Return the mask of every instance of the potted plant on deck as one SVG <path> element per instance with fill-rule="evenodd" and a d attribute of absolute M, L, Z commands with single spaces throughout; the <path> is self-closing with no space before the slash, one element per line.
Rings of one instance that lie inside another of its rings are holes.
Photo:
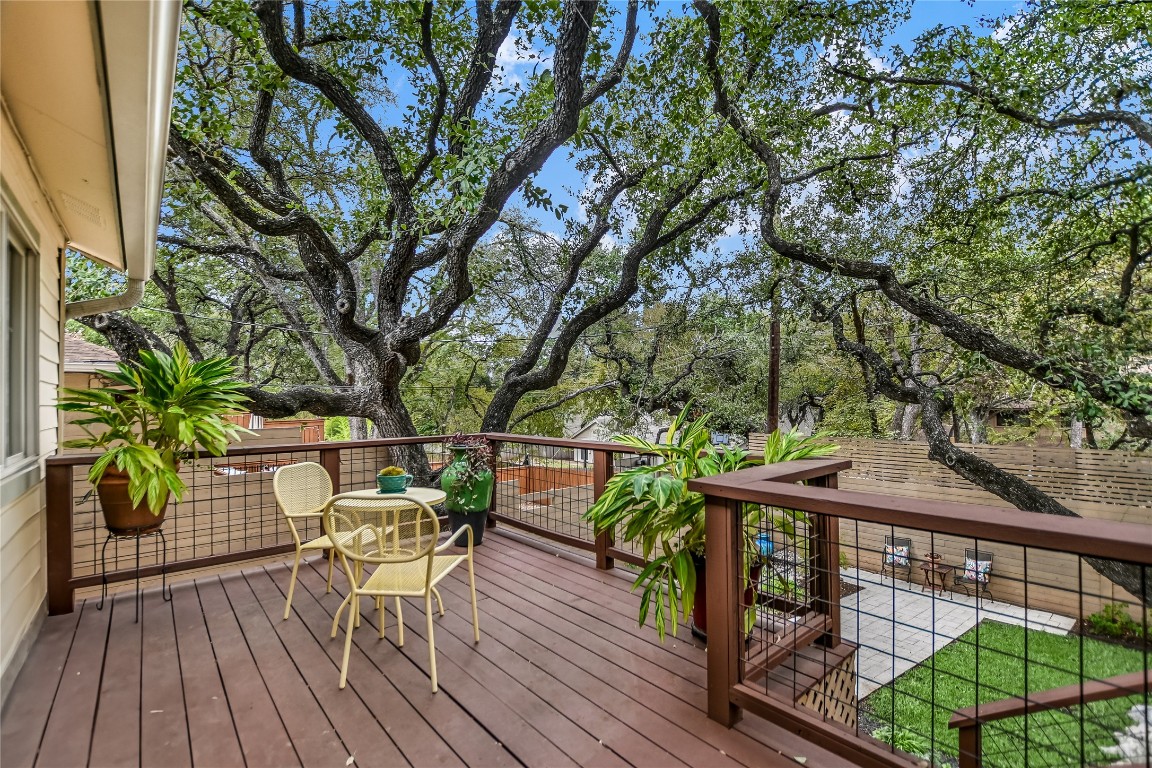
<path fill-rule="evenodd" d="M 482 541 L 492 496 L 495 477 L 492 469 L 493 453 L 490 442 L 481 436 L 456 434 L 445 441 L 445 446 L 453 453 L 453 457 L 443 470 L 441 476 L 441 488 L 446 493 L 445 507 L 453 533 L 465 526 L 472 527 L 473 545 L 479 545 Z"/>
<path fill-rule="evenodd" d="M 94 463 L 87 478 L 97 489 L 107 528 L 116 534 L 143 534 L 161 527 L 170 495 L 180 500 L 186 487 L 178 472 L 181 455 L 190 452 L 197 457 L 201 450 L 215 456 L 223 455 L 229 443 L 248 431 L 222 417 L 243 411 L 242 404 L 248 400 L 238 391 L 243 385 L 232 380 L 235 372 L 232 360 L 223 357 L 193 363 L 184 344 L 178 344 L 171 353 L 143 351 L 138 362 L 117 364 L 117 371 L 98 371 L 112 386 L 86 389 L 63 389 L 59 410 L 82 415 L 75 422 L 88 436 L 64 442 L 64 447 L 101 449 L 105 452 Z"/>
<path fill-rule="evenodd" d="M 613 529 L 623 541 L 640 542 L 646 565 L 636 578 L 633 589 L 641 589 L 639 624 L 644 625 L 651 614 L 660 639 L 664 639 L 669 621 L 674 636 L 681 616 L 686 622 L 691 615 L 694 634 L 706 635 L 706 591 L 704 584 L 705 501 L 702 494 L 687 490 L 688 480 L 731 472 L 761 463 L 745 451 L 713 446 L 707 424 L 708 414 L 689 422 L 690 402 L 671 423 L 665 443 L 653 443 L 634 436 L 618 435 L 611 439 L 655 458 L 649 466 L 639 466 L 617 473 L 608 482 L 603 493 L 584 515 L 598 533 Z M 839 448 L 793 432 L 776 431 L 767 442 L 764 462 L 769 463 L 828 455 Z M 746 543 L 744 552 L 757 551 L 753 536 L 767 512 L 757 504 L 744 505 Z M 745 563 L 745 574 L 751 563 Z"/>

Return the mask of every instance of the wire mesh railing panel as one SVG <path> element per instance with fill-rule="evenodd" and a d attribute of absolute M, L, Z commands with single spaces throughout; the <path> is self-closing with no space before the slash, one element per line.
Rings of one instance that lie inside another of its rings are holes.
<path fill-rule="evenodd" d="M 281 518 L 272 487 L 272 478 L 277 467 L 304 461 L 319 461 L 319 451 L 270 452 L 232 457 L 204 457 L 186 460 L 180 467 L 180 475 L 188 487 L 179 502 L 169 501 L 163 528 L 164 538 L 149 536 L 141 539 L 109 537 L 104 525 L 99 497 L 87 480 L 88 466 L 73 466 L 73 543 L 72 576 L 80 577 L 136 568 L 139 542 L 139 566 L 157 565 L 164 559 L 170 564 L 218 555 L 238 553 L 293 543 L 291 537 Z M 304 536 L 320 536 L 318 521 L 308 521 L 300 533 Z M 166 543 L 166 552 L 161 549 L 162 541 Z"/>
<path fill-rule="evenodd" d="M 581 518 L 595 500 L 593 459 L 574 458 L 574 451 L 549 446 L 504 442 L 498 452 L 493 508 L 495 512 L 539 531 L 590 543 L 596 539 L 591 526 Z"/>
<path fill-rule="evenodd" d="M 1152 654 L 1147 605 L 1134 594 L 1149 595 L 1152 567 L 997 541 L 992 527 L 979 539 L 921 530 L 840 519 L 835 549 L 822 539 L 821 515 L 745 504 L 740 544 L 746 641 L 742 646 L 743 682 L 777 701 L 782 700 L 938 765 L 960 764 L 960 729 L 949 726 L 955 714 L 1008 711 L 1019 704 L 1019 713 L 981 723 L 981 756 L 985 766 L 1054 766 L 1147 763 L 1150 748 L 1149 691 L 1106 690 L 1128 675 L 1146 679 Z M 837 618 L 825 616 L 820 597 L 835 595 Z M 1043 702 L 1063 691 L 1071 700 L 1049 708 Z"/>

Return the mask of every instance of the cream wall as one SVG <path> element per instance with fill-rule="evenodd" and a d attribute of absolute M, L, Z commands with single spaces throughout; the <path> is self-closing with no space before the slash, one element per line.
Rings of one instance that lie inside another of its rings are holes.
<path fill-rule="evenodd" d="M 61 295 L 60 252 L 66 240 L 41 190 L 5 111 L 0 128 L 0 172 L 11 215 L 31 229 L 39 255 L 40 297 L 38 366 L 39 452 L 43 479 L 43 459 L 56 451 L 58 417 L 54 406 L 61 374 Z M 42 480 L 16 499 L 0 507 L 0 689 L 5 698 L 45 615 L 46 581 L 44 488 Z"/>

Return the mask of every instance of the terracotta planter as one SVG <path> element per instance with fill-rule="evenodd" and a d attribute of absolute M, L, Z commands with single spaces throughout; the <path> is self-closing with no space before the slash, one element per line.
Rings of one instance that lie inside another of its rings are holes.
<path fill-rule="evenodd" d="M 129 483 L 129 475 L 113 466 L 107 469 L 96 488 L 107 529 L 117 535 L 141 535 L 157 530 L 163 525 L 167 503 L 167 497 L 159 515 L 153 514 L 145 501 L 135 507 L 132 503 L 128 489 Z"/>

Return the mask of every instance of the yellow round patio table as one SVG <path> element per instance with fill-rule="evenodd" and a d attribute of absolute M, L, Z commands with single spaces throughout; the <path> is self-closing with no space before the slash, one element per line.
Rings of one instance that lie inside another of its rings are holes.
<path fill-rule="evenodd" d="M 401 501 L 415 499 L 431 506 L 445 502 L 446 494 L 440 489 L 413 486 L 400 493 L 381 493 L 375 489 L 366 489 L 337 494 L 342 498 L 370 499 L 383 501 L 390 500 Z M 395 508 L 400 505 L 394 505 L 388 504 L 387 508 Z"/>

